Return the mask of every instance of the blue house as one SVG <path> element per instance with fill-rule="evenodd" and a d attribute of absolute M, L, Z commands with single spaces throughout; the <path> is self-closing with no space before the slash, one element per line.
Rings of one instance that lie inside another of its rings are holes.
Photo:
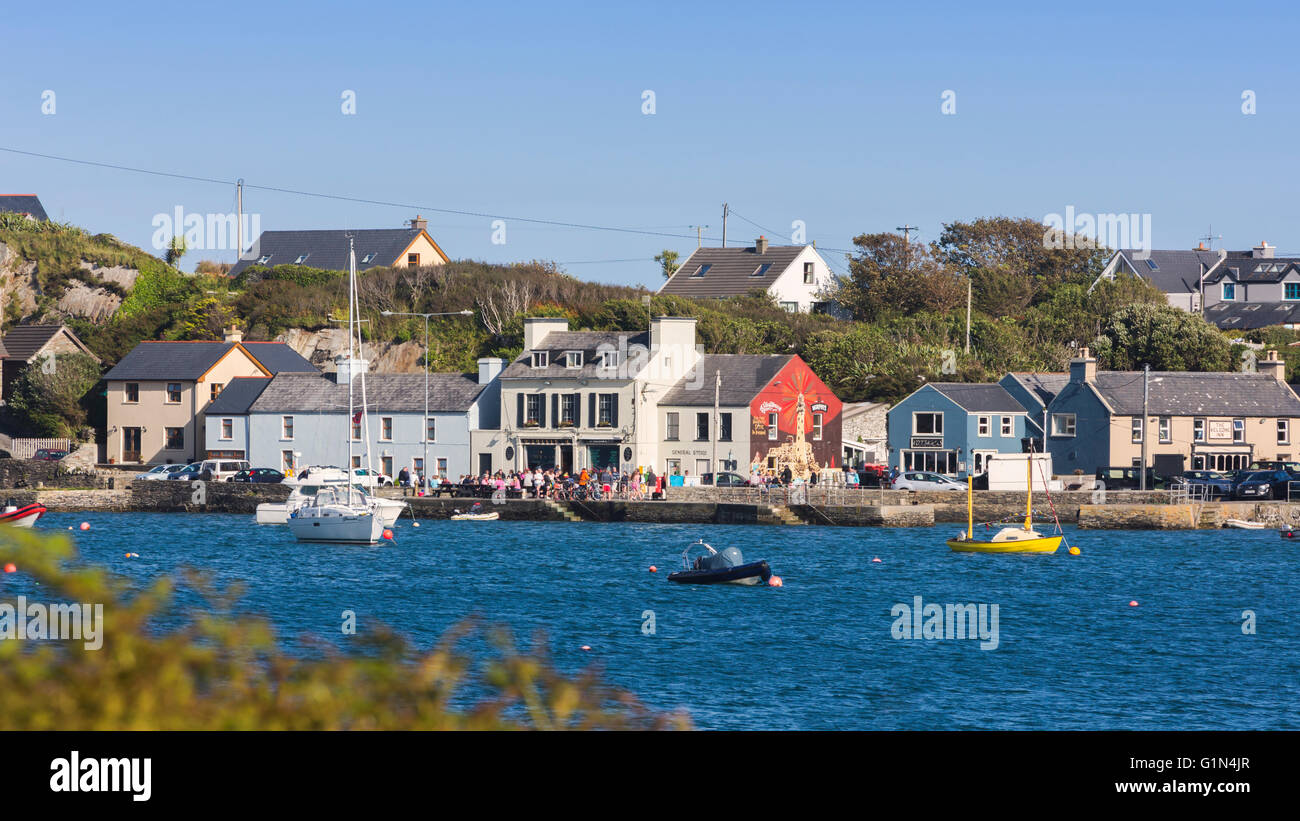
<path fill-rule="evenodd" d="M 1030 437 L 1035 440 L 1035 451 L 1045 452 L 1043 441 L 1043 433 L 1047 417 L 1047 408 L 1069 381 L 1069 374 L 1062 372 L 1032 373 L 1027 372 L 1008 372 L 998 383 L 1015 399 L 1027 413 L 1026 422 Z"/>
<path fill-rule="evenodd" d="M 957 477 L 982 474 L 988 457 L 1002 453 L 1022 453 L 1026 439 L 1030 436 L 1026 410 L 1002 385 L 994 383 L 928 383 L 896 404 L 886 415 L 890 466 L 903 470 L 922 470 Z"/>

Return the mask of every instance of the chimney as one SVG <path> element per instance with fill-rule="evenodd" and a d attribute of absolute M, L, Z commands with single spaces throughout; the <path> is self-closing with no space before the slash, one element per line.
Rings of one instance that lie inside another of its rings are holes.
<path fill-rule="evenodd" d="M 232 326 L 223 330 L 223 340 L 226 342 L 231 342 L 238 343 L 242 342 L 243 334 L 232 322 Z"/>
<path fill-rule="evenodd" d="M 1261 241 L 1260 245 L 1253 248 L 1250 255 L 1254 258 L 1274 258 L 1275 254 L 1275 247 L 1270 245 L 1265 241 Z"/>
<path fill-rule="evenodd" d="M 1079 349 L 1079 355 L 1070 361 L 1070 382 L 1075 383 L 1084 383 L 1096 381 L 1097 365 L 1096 359 L 1092 357 L 1089 349 L 1085 347 Z"/>
<path fill-rule="evenodd" d="M 760 236 L 755 242 L 755 250 L 759 255 L 765 254 L 768 248 L 768 242 L 764 236 Z"/>
<path fill-rule="evenodd" d="M 505 359 L 489 357 L 486 357 L 477 359 L 478 367 L 478 384 L 482 385 L 486 385 L 492 382 L 503 371 L 507 364 Z"/>
<path fill-rule="evenodd" d="M 425 230 L 427 229 L 427 220 L 422 218 L 418 213 L 416 218 L 410 220 L 410 226 L 412 229 Z"/>
<path fill-rule="evenodd" d="M 1210 250 L 1205 247 L 1204 242 L 1200 242 L 1195 250 L 1200 251 L 1205 251 Z"/>
<path fill-rule="evenodd" d="M 536 350 L 546 336 L 553 331 L 561 332 L 569 330 L 568 320 L 561 317 L 530 317 L 523 320 L 524 331 L 524 351 Z"/>
<path fill-rule="evenodd" d="M 1263 360 L 1257 360 L 1256 366 L 1259 373 L 1271 376 L 1277 381 L 1284 384 L 1286 383 L 1285 374 L 1285 362 L 1280 359 L 1276 350 L 1268 350 Z"/>

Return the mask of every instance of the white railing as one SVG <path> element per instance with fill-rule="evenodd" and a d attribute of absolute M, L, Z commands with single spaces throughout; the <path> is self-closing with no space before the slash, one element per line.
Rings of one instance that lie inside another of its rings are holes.
<path fill-rule="evenodd" d="M 12 457 L 16 459 L 31 459 L 38 449 L 62 450 L 69 451 L 73 450 L 73 442 L 68 439 L 45 439 L 24 438 L 12 440 L 9 450 Z"/>

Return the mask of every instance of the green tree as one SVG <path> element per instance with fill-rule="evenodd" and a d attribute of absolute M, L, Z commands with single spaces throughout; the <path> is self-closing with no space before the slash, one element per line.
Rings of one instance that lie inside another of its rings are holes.
<path fill-rule="evenodd" d="M 1216 328 L 1201 317 L 1167 305 L 1137 304 L 1118 309 L 1103 321 L 1100 334 L 1092 344 L 1101 366 L 1116 370 L 1137 370 L 1148 364 L 1154 370 L 1187 371 L 1231 371 L 1236 365 L 1234 346 Z"/>
<path fill-rule="evenodd" d="M 100 367 L 94 358 L 82 353 L 56 354 L 52 359 L 38 359 L 26 368 L 14 383 L 14 390 L 9 399 L 10 411 L 17 421 L 39 436 L 60 437 L 75 437 L 85 425 L 91 404 L 96 399 L 94 390 L 100 379 Z"/>
<path fill-rule="evenodd" d="M 678 252 L 672 250 L 665 249 L 660 254 L 655 256 L 654 260 L 660 264 L 663 275 L 666 279 L 671 277 L 680 267 L 677 261 L 679 257 Z"/>
<path fill-rule="evenodd" d="M 873 320 L 890 313 L 910 313 L 918 311 L 949 311 L 962 301 L 962 290 L 951 274 L 935 257 L 931 248 L 925 244 L 908 242 L 902 235 L 889 233 L 862 234 L 852 241 L 859 251 L 849 259 L 849 274 L 840 283 L 834 299 L 857 319 Z"/>
<path fill-rule="evenodd" d="M 187 245 L 183 235 L 174 235 L 165 253 L 164 258 L 168 265 L 175 267 L 179 267 L 179 263 L 181 259 L 188 251 Z"/>

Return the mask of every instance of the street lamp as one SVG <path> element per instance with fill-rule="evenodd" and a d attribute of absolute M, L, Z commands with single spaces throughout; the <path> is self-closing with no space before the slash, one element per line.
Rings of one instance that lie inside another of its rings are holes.
<path fill-rule="evenodd" d="M 423 459 L 422 463 L 424 475 L 420 480 L 421 490 L 423 492 L 429 470 L 428 451 L 429 389 L 428 385 L 429 373 L 428 363 L 429 349 L 429 317 L 456 316 L 473 316 L 473 311 L 466 309 L 455 312 L 430 313 L 381 311 L 381 316 L 419 316 L 424 318 L 425 352 L 423 365 L 424 373 L 424 422 L 425 432 L 423 438 Z"/>

